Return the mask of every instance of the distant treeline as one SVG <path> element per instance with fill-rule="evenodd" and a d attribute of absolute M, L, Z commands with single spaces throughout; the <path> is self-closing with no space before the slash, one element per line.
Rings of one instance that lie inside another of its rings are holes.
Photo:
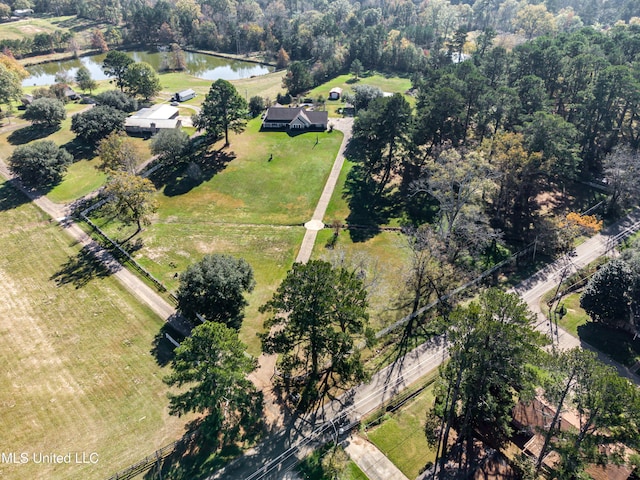
<path fill-rule="evenodd" d="M 313 61 L 318 76 L 331 75 L 357 58 L 368 68 L 410 72 L 419 70 L 424 66 L 426 54 L 451 47 L 450 43 L 466 38 L 466 32 L 491 29 L 500 32 L 516 33 L 528 39 L 544 34 L 570 32 L 591 24 L 610 26 L 618 21 L 629 22 L 640 12 L 640 0 L 580 0 L 533 2 L 529 3 L 512 0 L 479 0 L 467 3 L 450 2 L 446 0 L 403 1 L 365 0 L 358 2 L 350 0 L 185 0 L 148 2 L 144 0 L 36 0 L 32 2 L 36 13 L 71 14 L 117 27 L 118 35 L 111 35 L 112 41 L 130 43 L 172 43 L 231 53 L 266 51 L 276 55 L 282 48 L 291 60 Z M 22 55 L 62 49 L 64 41 L 47 41 L 43 38 L 1 44 Z M 31 0 L 14 0 L 22 3 L 31 4 Z"/>

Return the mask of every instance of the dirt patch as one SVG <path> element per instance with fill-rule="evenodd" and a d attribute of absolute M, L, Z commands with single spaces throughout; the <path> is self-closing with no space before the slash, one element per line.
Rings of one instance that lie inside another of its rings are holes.
<path fill-rule="evenodd" d="M 48 30 L 43 28 L 28 24 L 26 25 L 18 25 L 17 28 L 22 32 L 29 35 L 34 35 L 38 33 L 47 32 Z"/>
<path fill-rule="evenodd" d="M 545 191 L 540 193 L 535 197 L 535 201 L 539 208 L 541 214 L 543 215 L 552 214 L 559 215 L 568 213 L 568 210 L 573 198 L 559 190 L 553 190 L 549 191 Z"/>
<path fill-rule="evenodd" d="M 273 391 L 272 379 L 274 378 L 277 358 L 277 355 L 271 355 L 261 354 L 258 359 L 258 368 L 248 376 L 249 378 L 259 391 L 262 391 L 264 398 L 264 414 L 265 423 L 271 428 L 283 427 L 283 420 L 284 416 L 282 407 Z"/>

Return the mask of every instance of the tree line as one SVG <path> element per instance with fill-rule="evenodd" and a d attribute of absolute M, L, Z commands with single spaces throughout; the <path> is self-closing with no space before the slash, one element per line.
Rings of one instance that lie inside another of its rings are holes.
<path fill-rule="evenodd" d="M 539 35 L 574 31 L 585 25 L 614 25 L 616 21 L 628 22 L 638 15 L 634 0 L 619 0 L 614 2 L 577 0 L 561 4 L 555 1 L 535 2 L 496 1 L 450 2 L 446 0 L 414 2 L 407 0 L 395 2 L 374 1 L 360 2 L 349 0 L 277 1 L 255 0 L 190 0 L 147 2 L 139 0 L 33 0 L 18 0 L 34 7 L 37 13 L 73 15 L 112 25 L 104 32 L 108 43 L 179 44 L 237 54 L 260 51 L 270 52 L 274 58 L 281 48 L 291 59 L 311 62 L 318 77 L 323 73 L 331 76 L 358 58 L 368 68 L 412 72 L 423 67 L 426 53 L 436 54 L 443 49 L 454 50 L 466 32 L 490 30 L 517 33 L 527 40 Z M 23 53 L 39 52 L 50 47 L 41 35 L 35 45 L 5 44 Z"/>
<path fill-rule="evenodd" d="M 358 112 L 354 125 L 350 156 L 357 164 L 351 172 L 347 195 L 352 200 L 352 222 L 378 226 L 388 220 L 391 204 L 394 215 L 413 225 L 433 223 L 440 238 L 445 242 L 451 258 L 464 256 L 466 251 L 490 246 L 499 240 L 497 233 L 510 242 L 532 242 L 536 236 L 552 250 L 567 243 L 561 238 L 550 234 L 554 220 L 538 216 L 535 198 L 544 190 L 563 189 L 576 180 L 590 180 L 607 176 L 614 191 L 607 206 L 611 213 L 638 196 L 635 187 L 625 180 L 635 169 L 632 159 L 640 144 L 640 78 L 638 71 L 640 28 L 619 26 L 606 33 L 589 28 L 553 37 L 541 37 L 507 52 L 503 47 L 492 47 L 477 53 L 467 62 L 439 64 L 437 58 L 430 59 L 430 68 L 413 77 L 415 108 L 400 94 L 385 98 L 379 89 L 357 85 L 352 99 Z M 284 81 L 291 83 L 297 69 L 290 69 Z"/>

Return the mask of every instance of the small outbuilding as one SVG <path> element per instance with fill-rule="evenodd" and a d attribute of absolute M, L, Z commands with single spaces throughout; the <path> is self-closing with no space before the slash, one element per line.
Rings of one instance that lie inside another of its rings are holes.
<path fill-rule="evenodd" d="M 343 90 L 339 87 L 335 87 L 330 90 L 329 95 L 329 100 L 338 100 L 341 98 Z"/>
<path fill-rule="evenodd" d="M 125 131 L 129 133 L 147 133 L 154 134 L 161 130 L 179 128 L 183 125 L 178 117 L 180 113 L 178 109 L 169 105 L 163 104 L 159 104 L 148 108 L 144 108 L 129 117 L 125 120 Z"/>
<path fill-rule="evenodd" d="M 78 100 L 82 97 L 79 94 L 70 87 L 67 86 L 64 90 L 64 94 L 67 99 L 70 100 Z"/>
<path fill-rule="evenodd" d="M 34 14 L 34 10 L 29 8 L 27 9 L 18 9 L 13 11 L 13 16 L 18 17 L 26 17 L 31 15 Z"/>

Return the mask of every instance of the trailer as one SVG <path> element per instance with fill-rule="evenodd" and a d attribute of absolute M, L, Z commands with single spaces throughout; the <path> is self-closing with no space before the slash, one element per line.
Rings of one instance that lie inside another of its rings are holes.
<path fill-rule="evenodd" d="M 192 89 L 188 89 L 176 93 L 172 99 L 179 102 L 183 102 L 193 98 L 196 96 L 196 92 Z"/>

